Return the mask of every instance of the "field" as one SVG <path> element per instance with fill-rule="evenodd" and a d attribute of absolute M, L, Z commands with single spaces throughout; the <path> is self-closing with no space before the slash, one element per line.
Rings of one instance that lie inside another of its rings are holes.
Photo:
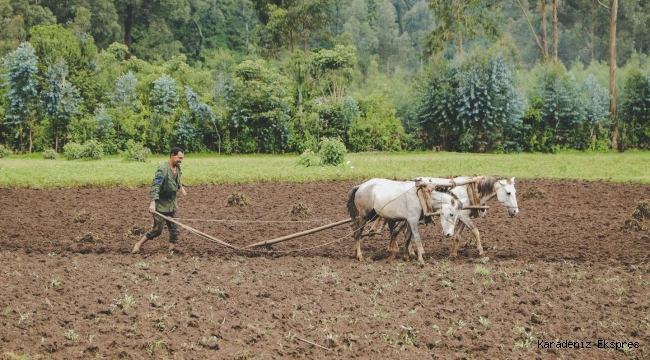
<path fill-rule="evenodd" d="M 426 254 L 424 267 L 387 253 L 388 234 L 365 239 L 362 246 L 366 263 L 350 258 L 349 224 L 255 251 L 238 253 L 184 231 L 177 252 L 167 252 L 166 234 L 145 244 L 141 254 L 129 254 L 141 231 L 149 227 L 147 187 L 122 186 L 25 189 L 20 186 L 0 189 L 0 270 L 0 353 L 6 358 L 150 358 L 155 359 L 406 358 L 410 359 L 433 358 L 646 358 L 650 356 L 650 235 L 647 230 L 633 231 L 624 226 L 640 200 L 650 199 L 650 185 L 596 181 L 520 179 L 517 184 L 520 213 L 512 219 L 495 199 L 488 217 L 477 220 L 487 257 L 480 260 L 473 245 L 462 246 L 457 259 L 450 260 L 451 239 L 443 239 L 439 225 L 421 226 Z M 208 185 L 195 183 L 180 201 L 179 217 L 189 225 L 238 247 L 347 218 L 345 203 L 348 190 L 360 181 L 321 181 Z M 244 194 L 250 203 L 245 206 L 226 206 L 227 198 L 233 194 Z M 308 213 L 290 214 L 303 203 Z M 192 219 L 228 220 L 198 222 Z M 472 237 L 465 233 L 463 244 Z"/>

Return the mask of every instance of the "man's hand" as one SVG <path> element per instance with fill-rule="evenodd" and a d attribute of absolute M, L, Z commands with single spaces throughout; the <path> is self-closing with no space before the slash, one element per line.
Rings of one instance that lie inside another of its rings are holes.
<path fill-rule="evenodd" d="M 155 204 L 155 200 L 151 202 L 149 208 L 149 212 L 151 213 L 155 213 L 156 209 Z"/>
<path fill-rule="evenodd" d="M 187 193 L 184 187 L 181 185 L 181 193 L 184 197 L 185 195 L 186 197 Z"/>

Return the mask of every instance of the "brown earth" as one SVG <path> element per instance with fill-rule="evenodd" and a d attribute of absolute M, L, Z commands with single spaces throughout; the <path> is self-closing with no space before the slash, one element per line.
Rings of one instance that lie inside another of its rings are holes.
<path fill-rule="evenodd" d="M 628 231 L 623 228 L 639 200 L 650 199 L 650 185 L 544 180 L 517 180 L 520 213 L 512 219 L 495 199 L 487 218 L 477 220 L 488 258 L 480 261 L 474 246 L 461 247 L 458 259 L 448 260 L 452 241 L 443 238 L 438 225 L 422 227 L 426 265 L 393 257 L 387 252 L 388 234 L 365 239 L 361 249 L 368 260 L 364 264 L 348 257 L 352 246 L 349 224 L 252 252 L 235 252 L 184 231 L 176 253 L 166 252 L 168 232 L 144 245 L 142 254 L 129 254 L 140 230 L 149 228 L 147 188 L 85 188 L 34 190 L 0 189 L 0 354 L 9 359 L 27 354 L 33 358 L 170 358 L 174 359 L 385 358 L 650 358 L 650 234 L 648 230 Z M 179 218 L 240 221 L 212 222 L 182 221 L 204 232 L 239 247 L 347 218 L 345 203 L 352 182 L 321 182 L 189 187 L 187 197 L 180 199 Z M 242 193 L 250 201 L 248 206 L 225 206 L 230 195 Z M 599 339 L 609 342 L 631 342 L 631 349 L 597 348 Z M 551 341 L 586 347 L 577 349 L 558 348 Z M 294 207 L 307 213 L 306 218 L 289 214 Z M 472 237 L 465 232 L 464 243 Z"/>

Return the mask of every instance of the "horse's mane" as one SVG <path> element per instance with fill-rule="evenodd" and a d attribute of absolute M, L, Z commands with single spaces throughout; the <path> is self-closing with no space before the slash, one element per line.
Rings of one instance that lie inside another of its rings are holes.
<path fill-rule="evenodd" d="M 480 182 L 477 187 L 480 195 L 481 197 L 489 195 L 493 193 L 495 184 L 499 181 L 502 180 L 507 180 L 509 183 L 510 181 L 511 180 L 500 177 L 497 177 L 499 178 L 488 176 L 484 176 Z"/>
<path fill-rule="evenodd" d="M 458 196 L 454 193 L 452 192 L 450 187 L 440 186 L 435 186 L 434 190 L 437 192 L 444 193 L 449 195 L 452 196 L 453 199 L 458 200 L 459 200 Z"/>

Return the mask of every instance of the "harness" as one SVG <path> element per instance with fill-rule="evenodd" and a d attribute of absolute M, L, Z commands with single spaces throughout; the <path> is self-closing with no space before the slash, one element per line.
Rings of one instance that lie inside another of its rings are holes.
<path fill-rule="evenodd" d="M 480 199 L 480 194 L 478 188 L 482 180 L 480 179 L 466 186 L 468 197 L 471 206 L 481 206 Z M 470 213 L 470 218 L 476 218 L 485 210 L 476 209 L 472 209 Z"/>
<path fill-rule="evenodd" d="M 433 222 L 433 217 L 435 212 L 431 204 L 431 192 L 435 191 L 435 187 L 433 187 L 427 184 L 419 181 L 416 185 L 416 193 L 417 195 L 423 210 L 424 217 L 430 217 Z"/>

